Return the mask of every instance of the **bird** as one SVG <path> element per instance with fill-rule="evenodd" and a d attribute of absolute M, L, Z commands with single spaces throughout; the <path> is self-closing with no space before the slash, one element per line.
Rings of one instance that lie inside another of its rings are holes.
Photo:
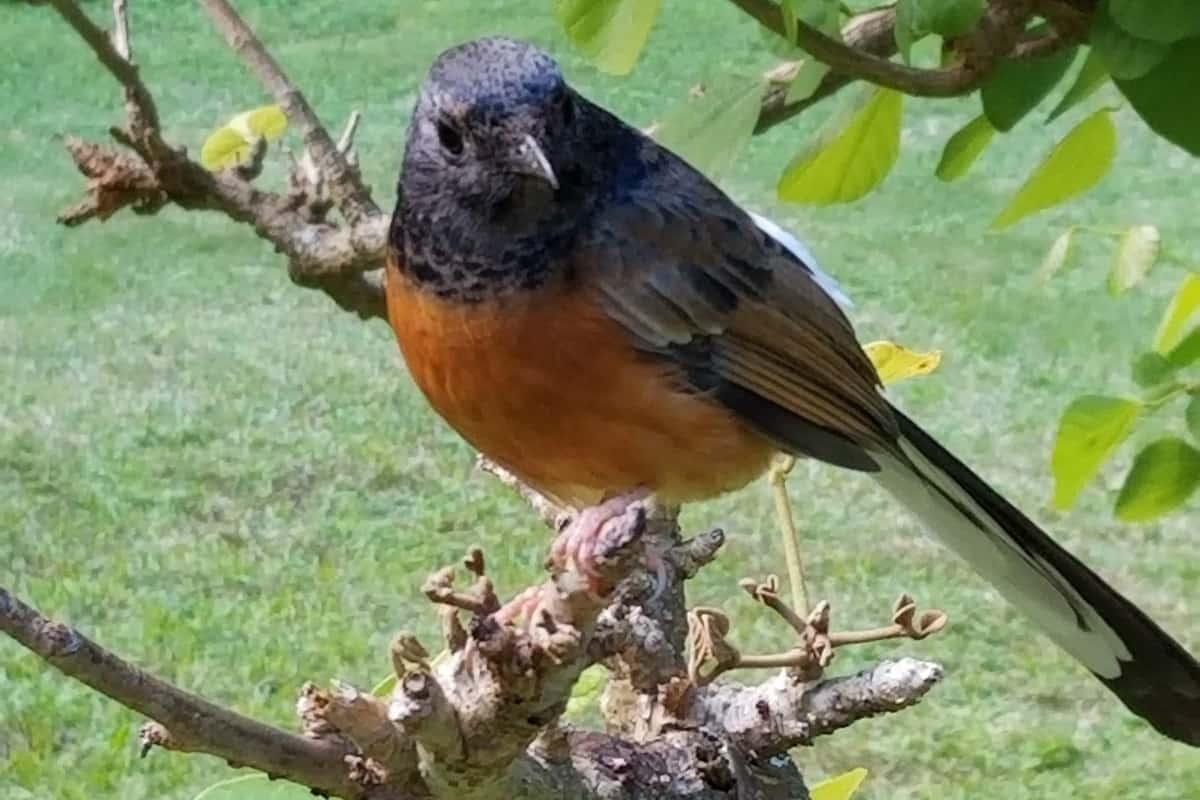
<path fill-rule="evenodd" d="M 888 400 L 843 308 L 837 286 L 816 269 L 807 251 L 746 211 L 688 163 L 568 85 L 556 60 L 534 44 L 495 35 L 453 46 L 438 56 L 421 84 L 407 133 L 388 239 L 386 286 L 388 317 L 410 375 L 435 411 L 471 445 L 545 495 L 583 512 L 552 548 L 552 557 L 588 566 L 597 530 L 611 517 L 646 495 L 671 504 L 710 498 L 743 487 L 763 474 L 778 452 L 816 460 L 870 476 L 1138 715 L 1167 737 L 1200 747 L 1200 664 L 1179 643 Z"/>

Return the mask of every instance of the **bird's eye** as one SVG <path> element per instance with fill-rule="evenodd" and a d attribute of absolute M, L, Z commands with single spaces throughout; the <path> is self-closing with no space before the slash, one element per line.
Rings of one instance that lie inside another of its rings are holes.
<path fill-rule="evenodd" d="M 437 123 L 437 134 L 442 147 L 449 153 L 456 156 L 462 154 L 463 150 L 463 142 L 462 135 L 448 121 L 442 120 Z"/>
<path fill-rule="evenodd" d="M 573 121 L 575 117 L 575 104 L 572 96 L 568 92 L 565 96 L 562 102 L 562 118 L 565 125 L 570 125 Z"/>

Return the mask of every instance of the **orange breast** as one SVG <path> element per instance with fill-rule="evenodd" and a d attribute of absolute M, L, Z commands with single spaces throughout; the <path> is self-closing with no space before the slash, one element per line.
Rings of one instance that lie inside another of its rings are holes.
<path fill-rule="evenodd" d="M 415 286 L 391 265 L 386 272 L 389 318 L 413 378 L 438 413 L 479 450 L 551 497 L 578 506 L 594 503 L 604 495 L 645 487 L 670 503 L 712 496 L 745 484 L 765 470 L 773 448 L 709 399 L 674 389 L 667 368 L 637 356 L 625 333 L 585 294 L 542 291 L 495 304 L 468 304 L 443 300 Z"/>

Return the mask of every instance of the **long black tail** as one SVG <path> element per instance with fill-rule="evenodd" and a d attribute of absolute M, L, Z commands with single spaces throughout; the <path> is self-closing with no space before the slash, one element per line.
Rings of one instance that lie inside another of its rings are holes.
<path fill-rule="evenodd" d="M 897 411 L 902 457 L 888 458 L 875 476 L 881 484 L 919 516 L 945 544 L 964 558 L 1014 605 L 1034 619 L 1054 641 L 1093 672 L 1128 708 L 1166 736 L 1194 746 L 1200 746 L 1200 664 L 1144 613 L 1053 540 L 1047 534 L 902 413 Z"/>

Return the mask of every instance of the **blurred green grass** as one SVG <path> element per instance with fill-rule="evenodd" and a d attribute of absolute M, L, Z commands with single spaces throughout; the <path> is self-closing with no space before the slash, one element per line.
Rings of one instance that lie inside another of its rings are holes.
<path fill-rule="evenodd" d="M 63 133 L 102 139 L 121 111 L 116 86 L 49 10 L 7 3 L 0 11 L 0 177 L 0 583 L 147 668 L 244 712 L 287 725 L 299 683 L 338 677 L 366 687 L 386 672 L 385 643 L 402 626 L 435 643 L 436 621 L 417 592 L 424 575 L 480 542 L 501 588 L 512 591 L 537 576 L 547 536 L 517 499 L 470 471 L 471 453 L 425 406 L 404 373 L 388 329 L 340 314 L 324 297 L 291 287 L 270 248 L 220 217 L 170 210 L 148 221 L 128 215 L 70 232 L 54 225 L 54 213 L 77 197 L 81 182 L 60 147 Z M 1030 277 L 1053 236 L 1069 222 L 1157 223 L 1171 251 L 1188 256 L 1200 242 L 1193 218 L 1197 164 L 1149 136 L 1128 113 L 1119 116 L 1122 145 L 1115 172 L 1083 200 L 997 236 L 982 229 L 1056 135 L 1032 120 L 995 144 L 965 181 L 946 187 L 931 178 L 943 140 L 976 112 L 967 102 L 912 104 L 906 121 L 903 158 L 883 189 L 857 205 L 824 209 L 782 208 L 772 201 L 774 180 L 787 157 L 830 109 L 819 109 L 753 143 L 723 184 L 736 198 L 798 230 L 855 299 L 859 333 L 947 351 L 940 372 L 895 391 L 908 410 L 1196 651 L 1195 591 L 1200 577 L 1193 512 L 1136 529 L 1115 524 L 1108 514 L 1119 473 L 1110 469 L 1070 515 L 1049 512 L 1048 444 L 1060 409 L 1075 393 L 1130 389 L 1127 360 L 1147 344 L 1157 312 L 1178 276 L 1161 269 L 1136 296 L 1114 301 L 1104 291 L 1105 247 L 1085 244 L 1079 266 L 1042 289 Z M 869 646 L 840 656 L 841 671 L 898 652 L 938 659 L 948 667 L 946 682 L 917 710 L 861 724 L 798 754 L 812 780 L 863 764 L 873 771 L 862 795 L 869 799 L 1019 797 L 1166 800 L 1200 796 L 1200 756 L 1150 733 L 1084 672 L 1030 630 L 984 583 L 920 534 L 912 521 L 861 478 L 803 464 L 792 479 L 812 581 L 845 625 L 877 622 L 900 589 L 950 612 L 952 627 L 928 643 Z M 623 81 L 596 74 L 567 49 L 543 3 L 497 0 L 262 2 L 238 4 L 332 127 L 355 107 L 366 115 L 359 140 L 365 174 L 388 204 L 415 85 L 436 51 L 471 36 L 499 31 L 531 38 L 557 53 L 575 84 L 634 123 L 646 125 L 701 77 L 758 63 L 759 32 L 725 4 L 668 0 L 639 70 Z M 0 640 L 0 798 L 185 798 L 232 771 L 213 759 L 158 754 L 140 763 L 132 740 L 137 717 L 56 674 L 8 640 Z M 192 3 L 133 2 L 135 50 L 173 139 L 197 150 L 205 134 L 233 113 L 265 101 Z M 780 558 L 765 487 L 760 486 L 686 511 L 690 528 L 721 524 L 732 534 L 723 556 L 691 585 L 694 602 L 722 605 L 734 615 L 734 640 L 751 650 L 779 646 L 785 631 L 735 589 L 736 578 L 777 571 Z"/>

